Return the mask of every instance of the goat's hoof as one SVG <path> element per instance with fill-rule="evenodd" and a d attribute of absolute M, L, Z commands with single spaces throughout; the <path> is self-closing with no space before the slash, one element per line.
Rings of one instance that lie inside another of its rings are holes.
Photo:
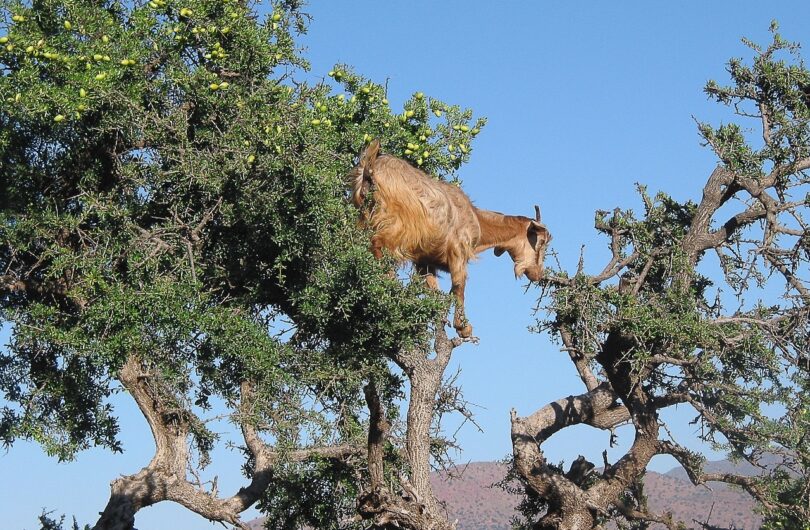
<path fill-rule="evenodd" d="M 460 337 L 465 339 L 469 339 L 471 337 L 472 333 L 472 328 L 473 327 L 468 324 L 467 325 L 460 327 L 456 327 L 457 332 Z"/>

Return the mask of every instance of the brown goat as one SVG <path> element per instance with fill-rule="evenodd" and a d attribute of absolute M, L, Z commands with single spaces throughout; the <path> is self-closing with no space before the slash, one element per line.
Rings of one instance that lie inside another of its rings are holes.
<path fill-rule="evenodd" d="M 474 207 L 468 197 L 460 188 L 433 178 L 405 161 L 390 155 L 380 154 L 380 143 L 375 139 L 361 153 L 359 161 L 351 173 L 353 202 L 361 211 L 362 223 L 372 229 L 372 252 L 379 258 L 385 248 L 399 261 L 411 261 L 430 287 L 438 289 L 437 270 L 449 271 L 456 303 L 453 325 L 461 337 L 469 337 L 473 331 L 464 314 L 464 293 L 467 274 L 467 263 L 478 254 L 493 247 L 496 257 L 507 251 L 515 264 L 515 277 L 525 276 L 532 281 L 539 281 L 543 274 L 543 263 L 546 247 L 551 238 L 548 230 L 540 221 L 540 209 L 535 205 L 536 219 L 507 215 Z M 365 204 L 369 190 L 372 194 L 371 204 Z"/>

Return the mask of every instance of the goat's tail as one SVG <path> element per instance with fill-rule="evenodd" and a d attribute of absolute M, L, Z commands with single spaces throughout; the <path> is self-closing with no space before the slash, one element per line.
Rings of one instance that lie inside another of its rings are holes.
<path fill-rule="evenodd" d="M 367 192 L 373 182 L 373 165 L 380 152 L 380 145 L 379 140 L 374 139 L 361 151 L 358 164 L 352 172 L 352 194 L 355 205 L 359 207 L 364 203 Z"/>

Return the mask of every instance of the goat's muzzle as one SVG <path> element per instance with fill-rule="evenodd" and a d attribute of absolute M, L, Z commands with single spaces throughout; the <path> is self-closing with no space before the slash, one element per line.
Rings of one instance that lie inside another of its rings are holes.
<path fill-rule="evenodd" d="M 529 267 L 524 272 L 526 278 L 533 282 L 539 282 L 543 277 L 543 269 L 540 267 Z"/>

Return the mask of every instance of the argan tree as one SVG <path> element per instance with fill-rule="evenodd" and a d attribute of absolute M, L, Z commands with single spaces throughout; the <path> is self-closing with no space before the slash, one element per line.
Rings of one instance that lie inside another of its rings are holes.
<path fill-rule="evenodd" d="M 643 213 L 620 209 L 596 214 L 595 229 L 607 238 L 612 257 L 599 273 L 588 274 L 583 260 L 572 274 L 559 269 L 548 274 L 541 301 L 546 315 L 538 320 L 538 330 L 549 330 L 570 358 L 585 387 L 583 393 L 552 402 L 525 417 L 512 416 L 514 471 L 525 490 L 522 527 L 564 529 L 598 528 L 610 519 L 643 527 L 653 521 L 674 529 L 680 524 L 669 514 L 648 511 L 641 486 L 645 469 L 655 455 L 672 455 L 685 469 L 694 484 L 721 482 L 741 487 L 757 501 L 765 517 L 765 528 L 806 529 L 810 516 L 810 306 L 810 239 L 806 217 L 810 204 L 810 75 L 793 44 L 784 41 L 772 24 L 773 41 L 766 49 L 746 41 L 754 55 L 750 65 L 737 58 L 727 64 L 732 83 L 726 86 L 710 81 L 704 89 L 709 97 L 734 111 L 734 121 L 717 126 L 698 122 L 699 134 L 720 160 L 696 202 L 680 203 L 663 193 L 652 196 L 640 185 Z M 629 450 L 616 461 L 591 462 L 580 456 L 567 468 L 547 462 L 541 447 L 557 432 L 577 424 L 610 430 L 627 423 L 635 430 Z M 662 411 L 679 404 L 693 408 L 702 441 L 760 469 L 756 476 L 704 472 L 702 455 L 686 449 L 664 422 Z"/>
<path fill-rule="evenodd" d="M 433 173 L 449 175 L 469 157 L 470 143 L 484 121 L 471 122 L 471 113 L 416 93 L 397 114 L 391 109 L 383 86 L 367 81 L 341 64 L 329 73 L 332 79 L 313 85 L 300 80 L 307 66 L 294 41 L 307 22 L 298 0 L 279 1 L 261 10 L 239 0 L 155 0 L 135 3 L 112 0 L 3 0 L 0 23 L 0 318 L 11 338 L 0 354 L 0 439 L 7 446 L 20 439 L 36 441 L 58 460 L 68 460 L 92 445 L 121 450 L 117 413 L 109 398 L 120 389 L 135 401 L 155 438 L 155 456 L 136 474 L 117 478 L 95 529 L 132 528 L 138 509 L 164 501 L 176 502 L 210 520 L 241 526 L 240 513 L 255 503 L 267 514 L 269 528 L 378 526 L 447 527 L 427 481 L 431 453 L 442 444 L 434 441 L 437 392 L 454 343 L 443 332 L 446 298 L 390 276 L 391 263 L 373 259 L 342 180 L 365 141 L 380 137 L 384 148 Z M 245 458 L 246 482 L 240 490 L 223 494 L 200 474 L 220 438 L 209 427 L 210 418 L 223 416 L 232 423 Z M 403 425 L 397 415 L 407 381 L 410 385 L 410 409 Z"/>

